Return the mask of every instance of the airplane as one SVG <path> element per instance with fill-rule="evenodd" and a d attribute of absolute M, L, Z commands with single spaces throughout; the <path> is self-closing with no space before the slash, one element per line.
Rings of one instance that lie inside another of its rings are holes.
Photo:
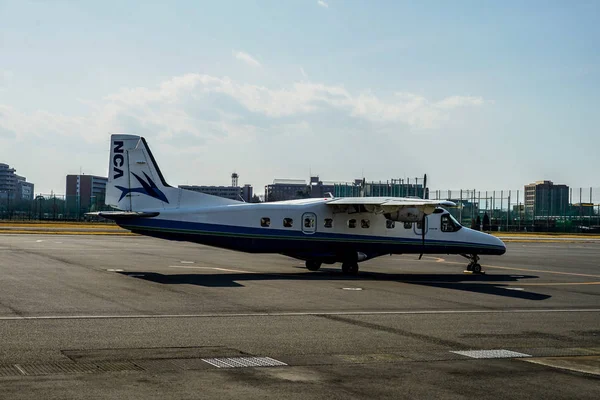
<path fill-rule="evenodd" d="M 419 259 L 425 254 L 455 254 L 464 256 L 470 261 L 465 272 L 477 274 L 482 273 L 479 255 L 503 255 L 507 248 L 501 240 L 491 235 L 464 227 L 444 208 L 456 206 L 452 201 L 394 197 L 355 197 L 335 198 L 331 195 L 317 198 L 261 203 L 247 203 L 170 186 L 165 180 L 144 137 L 128 134 L 112 134 L 110 141 L 109 176 L 105 202 L 117 211 L 102 211 L 89 214 L 113 220 L 120 226 L 135 233 L 170 240 L 191 242 L 251 253 L 277 253 L 304 261 L 307 270 L 316 271 L 324 264 L 342 263 L 343 274 L 353 275 L 358 274 L 360 262 L 390 254 L 420 254 Z"/>

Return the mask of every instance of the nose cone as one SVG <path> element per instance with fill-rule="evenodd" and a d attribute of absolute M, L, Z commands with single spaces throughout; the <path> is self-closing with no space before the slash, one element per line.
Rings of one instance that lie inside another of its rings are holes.
<path fill-rule="evenodd" d="M 501 255 L 506 252 L 506 246 L 504 242 L 500 239 L 492 235 L 483 232 L 471 230 L 470 231 L 473 236 L 474 242 L 480 244 L 479 254 Z"/>
<path fill-rule="evenodd" d="M 498 247 L 498 253 L 496 254 L 500 255 L 504 254 L 506 251 L 506 246 L 504 242 L 500 239 L 496 237 L 492 237 L 494 238 L 496 242 L 496 246 Z"/>

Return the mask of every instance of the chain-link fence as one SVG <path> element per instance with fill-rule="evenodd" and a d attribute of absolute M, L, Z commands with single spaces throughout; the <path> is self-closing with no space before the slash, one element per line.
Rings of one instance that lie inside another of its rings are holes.
<path fill-rule="evenodd" d="M 565 192 L 552 192 L 525 196 L 524 190 L 510 190 L 482 191 L 474 189 L 458 190 L 428 190 L 429 199 L 446 199 L 454 201 L 458 207 L 448 209 L 460 223 L 465 226 L 491 231 L 547 232 L 579 233 L 583 232 L 600 233 L 600 187 L 591 188 L 572 188 Z M 17 200 L 8 197 L 0 198 L 0 220 L 42 220 L 67 221 L 102 220 L 97 218 L 86 216 L 85 213 L 112 209 L 104 204 L 104 197 L 94 196 L 87 198 L 76 196 L 54 195 L 38 195 L 32 200 Z M 401 196 L 407 193 L 387 192 L 380 187 L 373 186 L 366 196 Z M 336 186 L 336 197 L 361 196 L 359 189 L 343 194 Z M 422 197 L 422 186 L 414 185 L 408 194 Z"/>
<path fill-rule="evenodd" d="M 527 232 L 600 233 L 600 188 L 573 188 L 564 191 L 530 192 L 519 190 L 481 191 L 475 189 L 457 190 L 432 190 L 429 194 L 431 199 L 446 199 L 454 201 L 458 206 L 449 210 L 463 226 L 478 227 L 486 231 L 516 231 Z"/>
<path fill-rule="evenodd" d="M 53 194 L 49 195 L 40 194 L 31 200 L 19 200 L 8 196 L 0 197 L 0 220 L 38 220 L 61 221 L 72 221 L 97 220 L 98 218 L 86 216 L 85 213 L 106 210 L 112 209 L 105 205 L 103 196 L 94 196 L 88 197 L 57 195 Z"/>

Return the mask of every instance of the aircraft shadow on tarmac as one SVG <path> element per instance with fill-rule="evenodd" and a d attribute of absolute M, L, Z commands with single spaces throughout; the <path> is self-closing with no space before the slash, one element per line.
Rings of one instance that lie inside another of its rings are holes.
<path fill-rule="evenodd" d="M 362 272 L 355 276 L 346 276 L 336 269 L 323 268 L 318 272 L 262 273 L 170 274 L 164 274 L 153 272 L 119 272 L 120 274 L 143 280 L 162 284 L 173 285 L 183 284 L 210 287 L 243 287 L 242 281 L 274 281 L 278 280 L 313 281 L 321 281 L 325 280 L 357 283 L 363 281 L 390 281 L 462 291 L 486 294 L 528 300 L 545 300 L 553 296 L 527 291 L 522 288 L 516 288 L 506 283 L 538 278 L 538 276 L 530 275 L 464 275 L 459 273 L 453 274 L 395 274 L 371 272 Z"/>

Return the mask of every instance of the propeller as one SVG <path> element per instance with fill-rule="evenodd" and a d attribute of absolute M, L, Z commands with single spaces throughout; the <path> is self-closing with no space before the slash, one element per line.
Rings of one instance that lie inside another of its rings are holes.
<path fill-rule="evenodd" d="M 422 258 L 425 245 L 425 241 L 426 227 L 425 222 L 426 224 L 426 214 L 424 213 L 421 221 L 422 241 L 421 253 L 419 257 L 419 261 Z M 423 194 L 422 196 L 424 200 L 426 197 L 426 190 L 427 176 L 428 175 L 424 174 L 423 183 Z"/>

